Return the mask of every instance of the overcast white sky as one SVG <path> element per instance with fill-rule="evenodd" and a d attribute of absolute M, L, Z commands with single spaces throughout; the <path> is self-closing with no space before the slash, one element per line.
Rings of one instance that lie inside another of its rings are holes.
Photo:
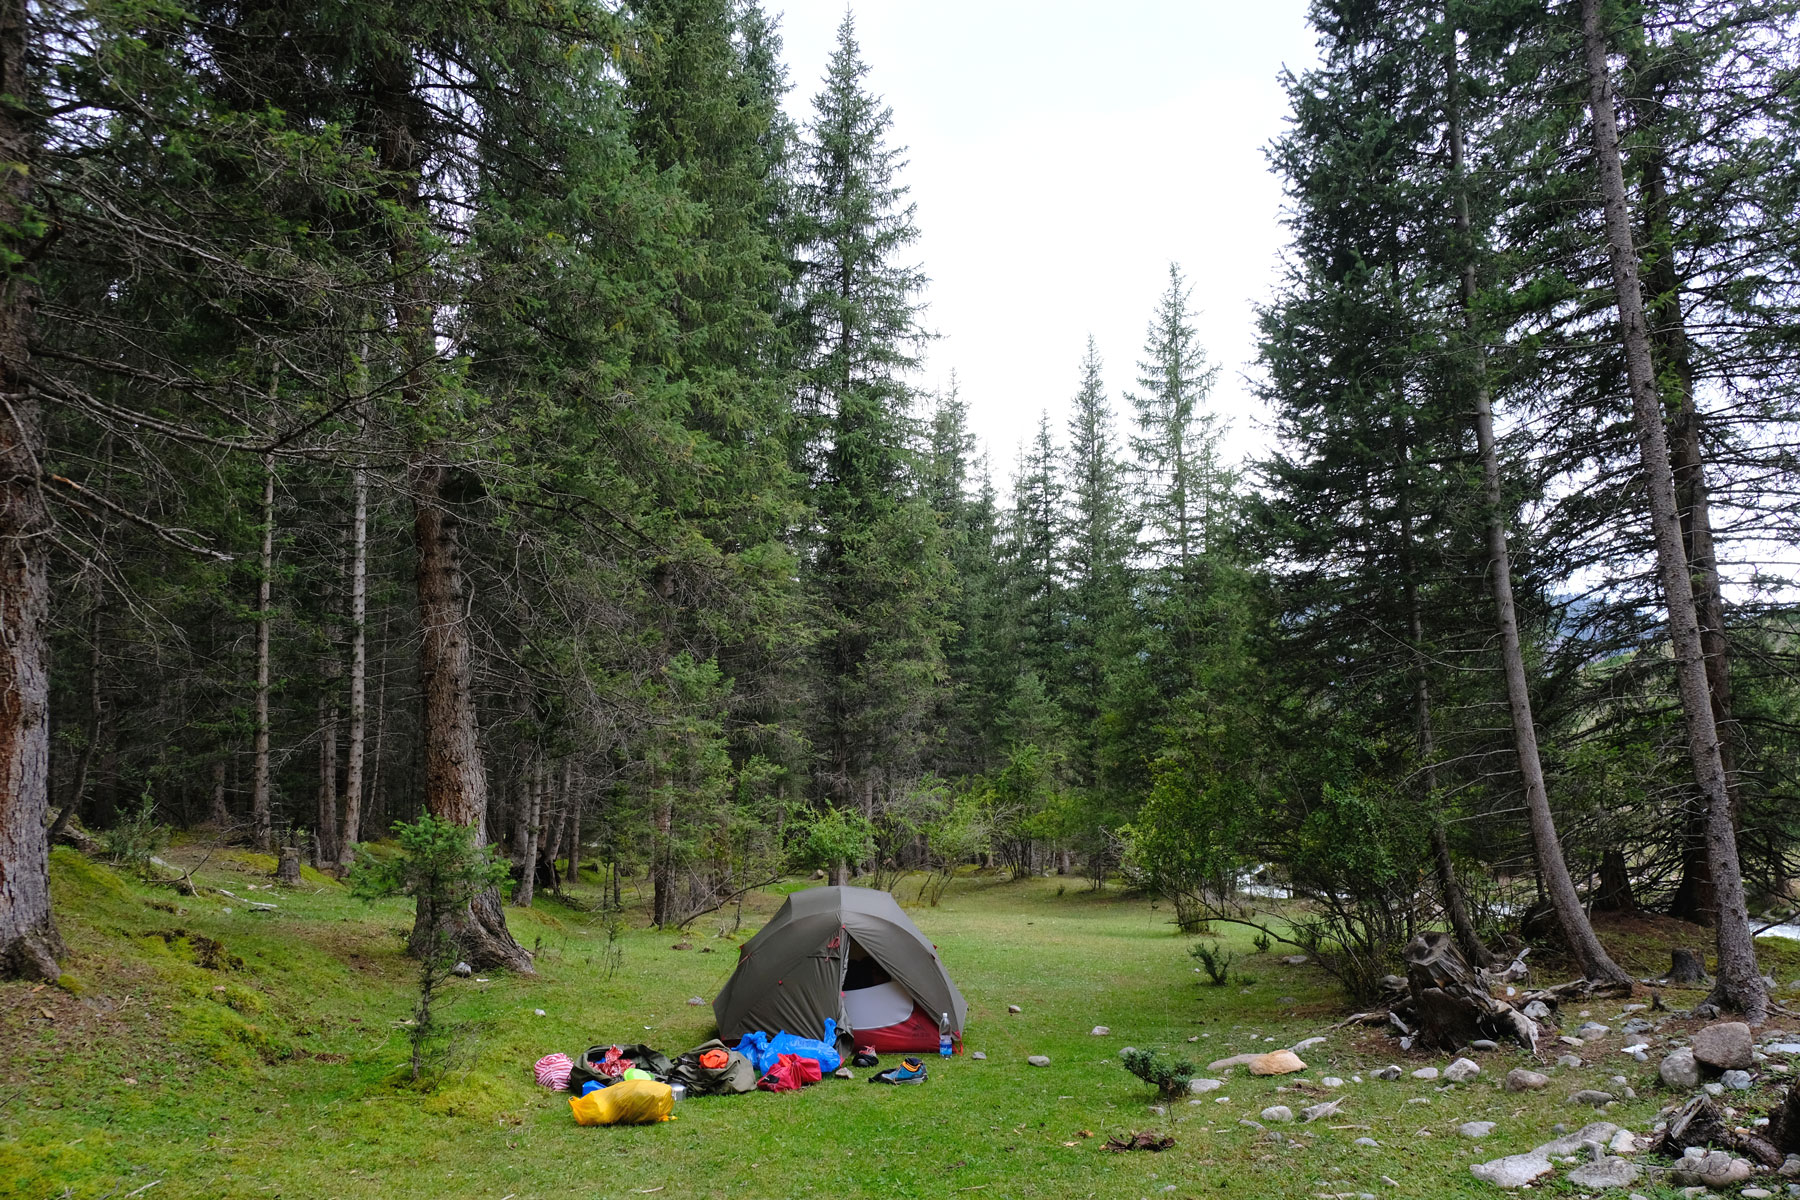
<path fill-rule="evenodd" d="M 1152 306 L 1166 286 L 1168 263 L 1179 262 L 1191 283 L 1200 339 L 1222 371 L 1213 403 L 1233 423 L 1233 456 L 1261 445 L 1260 413 L 1243 379 L 1255 356 L 1253 304 L 1272 290 L 1282 238 L 1280 184 L 1267 170 L 1261 148 L 1281 130 L 1286 108 L 1276 77 L 1284 65 L 1299 72 L 1316 60 L 1303 0 L 1112 0 L 851 0 L 871 86 L 894 109 L 893 140 L 908 148 L 907 182 L 918 205 L 918 259 L 930 277 L 927 325 L 942 336 L 930 348 L 925 381 L 935 387 L 956 371 L 977 433 L 992 454 L 996 480 L 1005 489 L 1018 445 L 1048 408 L 1060 441 L 1086 338 L 1092 332 L 1105 362 L 1108 392 L 1122 421 Z M 845 9 L 845 0 L 764 0 L 770 13 L 780 13 L 796 119 L 807 120 Z"/>

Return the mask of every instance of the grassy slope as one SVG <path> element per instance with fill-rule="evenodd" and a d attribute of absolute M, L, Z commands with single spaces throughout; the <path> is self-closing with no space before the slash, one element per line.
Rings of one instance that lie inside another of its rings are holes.
<path fill-rule="evenodd" d="M 295 891 L 261 891 L 272 863 L 244 854 L 212 855 L 199 880 L 280 907 L 264 914 L 228 898 L 179 899 L 58 849 L 53 869 L 63 932 L 76 951 L 64 987 L 0 986 L 0 1196 L 121 1197 L 158 1179 L 154 1197 L 697 1196 L 1153 1196 L 1268 1197 L 1371 1191 L 1387 1196 L 1492 1195 L 1467 1175 L 1467 1162 L 1529 1148 L 1557 1121 L 1582 1122 L 1565 1097 L 1623 1072 L 1645 1097 L 1608 1117 L 1643 1128 L 1660 1103 L 1649 1072 L 1608 1048 L 1592 1068 L 1561 1070 L 1547 1095 L 1522 1098 L 1498 1091 L 1497 1078 L 1524 1055 L 1490 1054 L 1477 1085 L 1442 1093 L 1423 1083 L 1349 1085 L 1335 1123 L 1291 1127 L 1302 1146 L 1267 1144 L 1237 1120 L 1276 1102 L 1297 1108 L 1327 1094 L 1309 1080 L 1397 1061 L 1410 1068 L 1445 1059 L 1396 1057 L 1390 1042 L 1340 1032 L 1305 1056 L 1314 1070 L 1285 1080 L 1230 1078 L 1225 1103 L 1177 1104 L 1165 1118 L 1149 1111 L 1154 1098 L 1110 1057 L 1123 1044 L 1192 1050 L 1198 1060 L 1291 1043 L 1327 1027 L 1340 1009 L 1335 991 L 1319 973 L 1252 954 L 1241 965 L 1257 982 L 1203 989 L 1165 915 L 1138 901 L 1060 888 L 1055 881 L 958 883 L 940 909 L 914 909 L 970 1001 L 969 1045 L 990 1059 L 933 1060 L 925 1087 L 889 1089 L 834 1081 L 798 1094 L 692 1100 L 677 1121 L 653 1128 L 579 1129 L 563 1099 L 532 1086 L 529 1065 L 541 1054 L 609 1041 L 647 1041 L 674 1054 L 708 1036 L 711 1010 L 684 1001 L 717 992 L 736 957 L 721 918 L 703 918 L 683 951 L 669 935 L 634 929 L 622 938 L 623 966 L 605 976 L 606 932 L 594 917 L 546 898 L 530 913 L 508 910 L 521 941 L 539 944 L 541 978 L 458 983 L 454 1017 L 470 1026 L 466 1063 L 429 1097 L 398 1086 L 410 971 L 398 942 L 411 914 L 400 902 L 365 906 L 322 877 Z M 1178 1144 L 1170 1153 L 1113 1155 L 1100 1148 L 1105 1135 L 1141 1128 L 1172 1132 Z M 1497 1134 L 1477 1148 L 1453 1130 L 1469 1119 L 1498 1120 Z M 745 933 L 780 903 L 772 893 L 746 906 Z M 1053 1058 L 1047 1071 L 1024 1064 L 1032 1052 Z M 1366 1133 L 1384 1143 L 1378 1151 L 1352 1145 Z"/>

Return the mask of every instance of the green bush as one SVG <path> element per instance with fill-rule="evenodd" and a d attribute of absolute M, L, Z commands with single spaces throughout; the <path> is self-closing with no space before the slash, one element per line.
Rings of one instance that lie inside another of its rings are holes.
<path fill-rule="evenodd" d="M 1128 1048 L 1120 1053 L 1121 1063 L 1129 1072 L 1155 1087 L 1161 1096 L 1172 1099 L 1185 1094 L 1196 1070 L 1195 1065 L 1188 1060 L 1147 1050 Z"/>

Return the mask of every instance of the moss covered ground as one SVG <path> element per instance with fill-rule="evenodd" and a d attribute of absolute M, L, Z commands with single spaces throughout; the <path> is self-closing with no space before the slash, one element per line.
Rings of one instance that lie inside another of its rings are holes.
<path fill-rule="evenodd" d="M 674 1054 L 710 1036 L 710 1000 L 735 962 L 736 947 L 796 884 L 750 896 L 742 910 L 703 917 L 683 937 L 644 929 L 636 916 L 609 932 L 590 882 L 508 914 L 518 939 L 538 952 L 539 977 L 456 981 L 448 1016 L 461 1026 L 459 1055 L 435 1091 L 414 1090 L 402 1071 L 413 968 L 400 949 L 411 914 L 402 901 L 366 904 L 316 873 L 295 890 L 273 886 L 270 860 L 183 846 L 170 852 L 210 891 L 188 898 L 58 848 L 52 865 L 60 925 L 73 952 L 60 985 L 0 984 L 0 1196 L 205 1198 L 602 1197 L 1280 1197 L 1372 1193 L 1384 1197 L 1494 1196 L 1467 1173 L 1469 1162 L 1526 1149 L 1593 1116 L 1568 1105 L 1569 1094 L 1625 1074 L 1640 1095 L 1606 1117 L 1644 1129 L 1669 1097 L 1609 1039 L 1582 1051 L 1592 1066 L 1555 1069 L 1549 1091 L 1524 1097 L 1499 1090 L 1500 1076 L 1529 1057 L 1513 1050 L 1482 1055 L 1483 1075 L 1469 1086 L 1371 1081 L 1328 1093 L 1317 1081 L 1382 1066 L 1445 1066 L 1446 1057 L 1403 1053 L 1377 1033 L 1329 1029 L 1347 1010 L 1333 981 L 1311 966 L 1288 966 L 1223 926 L 1213 938 L 1242 956 L 1226 987 L 1204 986 L 1167 914 L 1141 898 L 1054 880 L 959 879 L 938 908 L 909 905 L 971 1003 L 967 1047 L 989 1058 L 932 1059 L 924 1087 L 884 1088 L 830 1080 L 803 1093 L 689 1100 L 671 1123 L 645 1128 L 577 1128 L 564 1098 L 534 1086 L 530 1066 L 541 1054 L 604 1042 L 647 1042 Z M 1210 1059 L 1323 1035 L 1303 1075 L 1253 1080 L 1236 1071 L 1218 1093 L 1155 1113 L 1156 1096 L 1118 1066 L 1117 1050 L 1135 1044 Z M 1329 1094 L 1345 1101 L 1336 1118 L 1285 1128 L 1280 1144 L 1240 1121 L 1275 1103 L 1299 1108 Z M 1106 1136 L 1146 1129 L 1176 1139 L 1165 1153 L 1108 1153 Z M 1666 962 L 1669 930 L 1620 930 L 1632 956 Z M 1784 981 L 1800 973 L 1800 946 L 1767 955 Z M 1464 1120 L 1495 1120 L 1496 1132 L 1478 1145 L 1455 1132 Z M 1596 1020 L 1616 1018 L 1616 1004 L 1593 1006 Z M 1028 1054 L 1049 1055 L 1049 1069 L 1026 1065 Z"/>

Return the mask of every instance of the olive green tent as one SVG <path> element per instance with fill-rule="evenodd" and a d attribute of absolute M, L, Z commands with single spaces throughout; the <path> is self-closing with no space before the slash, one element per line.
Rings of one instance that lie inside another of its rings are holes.
<path fill-rule="evenodd" d="M 823 1038 L 826 1018 L 835 1019 L 857 1046 L 870 1045 L 881 1051 L 936 1049 L 941 1029 L 959 1045 L 967 1014 L 967 1003 L 945 971 L 933 946 L 886 891 L 852 887 L 818 887 L 791 894 L 773 919 L 741 947 L 737 969 L 712 1004 L 722 1037 L 730 1042 L 753 1030 Z"/>

